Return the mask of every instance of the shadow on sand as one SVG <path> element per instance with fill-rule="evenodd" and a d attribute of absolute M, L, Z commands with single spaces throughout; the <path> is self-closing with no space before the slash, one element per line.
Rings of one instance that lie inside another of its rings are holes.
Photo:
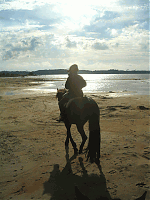
<path fill-rule="evenodd" d="M 62 171 L 60 171 L 59 166 L 60 165 L 56 164 L 55 163 L 53 171 L 50 173 L 50 177 L 49 180 L 44 183 L 44 190 L 43 195 L 46 194 L 50 194 L 51 197 L 50 200 L 80 200 L 78 199 L 86 200 L 90 199 L 91 200 L 107 200 L 111 199 L 111 198 L 106 186 L 106 180 L 101 168 L 100 164 L 98 165 L 97 165 L 101 175 L 93 174 L 88 175 L 86 170 L 82 161 L 83 161 L 81 157 L 79 157 L 79 161 L 82 173 L 82 176 L 80 176 L 73 174 L 71 166 L 71 161 L 75 159 L 76 157 L 75 155 L 73 156 L 69 159 L 69 155 L 67 147 L 66 150 L 66 160 L 67 164 L 66 165 Z M 83 195 L 85 194 L 86 196 Z"/>

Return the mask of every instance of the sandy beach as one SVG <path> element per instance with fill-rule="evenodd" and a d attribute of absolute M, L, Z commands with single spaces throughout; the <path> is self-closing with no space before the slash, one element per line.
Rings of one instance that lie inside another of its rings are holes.
<path fill-rule="evenodd" d="M 1 95 L 0 98 L 1 116 L 0 131 L 0 142 L 1 146 L 0 151 L 1 156 L 0 167 L 0 199 L 8 199 L 21 200 L 25 199 L 72 200 L 76 199 L 74 186 L 77 186 L 81 192 L 87 196 L 91 200 L 99 199 L 103 194 L 112 198 L 119 198 L 122 200 L 133 200 L 140 196 L 147 190 L 146 200 L 150 199 L 150 168 L 149 164 L 150 156 L 150 148 L 149 143 L 150 139 L 149 130 L 149 95 L 132 95 L 117 97 L 112 97 L 111 94 L 103 94 L 99 93 L 93 94 L 89 93 L 85 95 L 92 97 L 97 103 L 100 109 L 101 145 L 100 169 L 95 163 L 86 162 L 85 153 L 73 157 L 73 150 L 70 143 L 69 151 L 65 150 L 66 129 L 63 123 L 56 122 L 59 116 L 58 102 L 55 93 L 42 94 L 26 93 L 19 93 L 25 88 L 33 86 L 31 78 L 0 78 L 0 84 Z M 77 131 L 76 127 L 74 124 L 71 129 L 72 135 L 79 148 L 81 141 L 81 137 Z M 87 136 L 89 136 L 88 129 L 88 123 L 86 123 L 84 128 Z M 15 95 L 11 94 L 12 90 L 15 91 Z M 85 147 L 87 146 L 87 141 Z"/>

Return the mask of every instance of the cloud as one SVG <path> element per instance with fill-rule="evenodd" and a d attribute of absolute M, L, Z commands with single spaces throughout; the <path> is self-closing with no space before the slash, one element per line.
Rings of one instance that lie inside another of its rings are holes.
<path fill-rule="evenodd" d="M 136 5 L 141 6 L 148 5 L 149 4 L 149 0 L 131 0 L 133 1 L 129 0 L 127 0 L 123 1 L 125 0 L 121 0 L 118 2 L 122 5 L 130 5 L 134 6 L 132 5 L 136 6 L 134 5 L 138 6 Z"/>
<path fill-rule="evenodd" d="M 149 52 L 149 42 L 143 41 L 138 44 L 141 46 L 141 50 L 146 51 L 144 52 Z"/>
<path fill-rule="evenodd" d="M 115 36 L 117 36 L 114 34 L 121 34 L 123 28 L 137 24 L 139 24 L 143 30 L 144 29 L 149 30 L 149 8 L 146 6 L 141 6 L 137 4 L 134 4 L 138 6 L 132 6 L 127 4 L 124 8 L 124 6 L 119 6 L 118 4 L 118 10 L 116 11 L 104 10 L 100 8 L 101 9 L 97 9 L 97 13 L 94 18 L 93 17 L 90 23 L 90 24 L 84 26 L 83 29 L 85 33 L 91 33 L 91 38 L 92 36 L 93 32 L 97 38 L 102 39 L 110 39 Z"/>
<path fill-rule="evenodd" d="M 98 50 L 105 50 L 109 49 L 108 45 L 105 43 L 103 43 L 95 42 L 92 46 L 93 49 Z"/>
<path fill-rule="evenodd" d="M 66 41 L 66 47 L 71 48 L 76 48 L 77 46 L 76 42 L 74 41 L 70 41 L 70 40 L 67 36 Z"/>
<path fill-rule="evenodd" d="M 2 59 L 5 60 L 6 60 L 17 57 L 20 53 L 21 52 L 32 51 L 36 50 L 35 49 L 39 44 L 39 42 L 35 39 L 37 38 L 33 38 L 29 41 L 20 41 L 20 43 L 15 46 L 11 45 L 10 46 L 10 49 L 5 51 Z M 9 45 L 6 45 L 6 49 L 7 47 L 8 49 Z"/>
<path fill-rule="evenodd" d="M 29 29 L 30 27 L 36 29 L 42 30 L 42 26 L 44 31 L 52 28 L 54 25 L 62 22 L 64 18 L 62 18 L 61 14 L 60 14 L 55 11 L 55 7 L 56 6 L 47 4 L 40 7 L 37 7 L 32 10 L 22 9 L 16 10 L 12 9 L 7 10 L 3 10 L 0 12 L 0 16 L 1 24 L 4 31 L 5 29 L 3 28 L 8 27 L 13 27 L 20 26 L 20 29 Z"/>
<path fill-rule="evenodd" d="M 114 37 L 118 36 L 118 30 L 114 29 L 112 29 L 108 28 L 107 31 L 110 35 Z"/>
<path fill-rule="evenodd" d="M 121 13 L 114 11 L 104 11 L 99 19 L 98 17 L 97 20 L 101 19 L 106 20 L 112 20 L 121 16 Z M 101 13 L 102 12 L 98 13 L 101 14 Z"/>
<path fill-rule="evenodd" d="M 98 68 L 100 62 L 101 67 L 109 69 L 110 65 L 115 67 L 113 68 L 125 68 L 129 64 L 136 68 L 143 68 L 143 63 L 147 63 L 148 58 L 149 12 L 147 1 L 143 0 L 124 1 L 122 0 L 110 0 L 100 1 L 95 0 L 86 2 L 75 1 L 73 4 L 65 0 L 61 1 L 49 0 L 27 0 L 19 1 L 21 0 L 6 1 L 1 5 L 0 20 L 0 47 L 1 67 L 12 69 L 17 67 L 21 69 L 27 69 L 44 68 L 47 66 L 50 68 L 63 68 L 68 67 L 73 63 L 78 63 L 83 69 Z M 141 62 L 137 62 L 137 56 L 140 61 Z"/>

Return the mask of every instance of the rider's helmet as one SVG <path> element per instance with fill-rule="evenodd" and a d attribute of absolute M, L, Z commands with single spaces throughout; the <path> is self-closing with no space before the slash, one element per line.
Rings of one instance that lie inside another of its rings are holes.
<path fill-rule="evenodd" d="M 68 73 L 72 72 L 70 73 L 77 73 L 78 71 L 78 65 L 74 64 L 72 65 L 71 65 L 68 71 L 70 72 Z"/>

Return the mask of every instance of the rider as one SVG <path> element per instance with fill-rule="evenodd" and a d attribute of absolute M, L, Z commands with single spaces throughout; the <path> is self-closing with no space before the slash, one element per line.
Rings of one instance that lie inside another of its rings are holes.
<path fill-rule="evenodd" d="M 69 90 L 67 94 L 66 92 L 63 97 L 59 103 L 60 112 L 60 116 L 59 121 L 63 121 L 64 105 L 64 104 L 68 102 L 69 99 L 77 97 L 83 97 L 83 93 L 82 88 L 86 86 L 86 82 L 83 78 L 82 76 L 78 75 L 78 65 L 74 64 L 72 65 L 71 65 L 68 71 L 68 76 L 67 80 L 65 84 L 65 88 Z"/>

